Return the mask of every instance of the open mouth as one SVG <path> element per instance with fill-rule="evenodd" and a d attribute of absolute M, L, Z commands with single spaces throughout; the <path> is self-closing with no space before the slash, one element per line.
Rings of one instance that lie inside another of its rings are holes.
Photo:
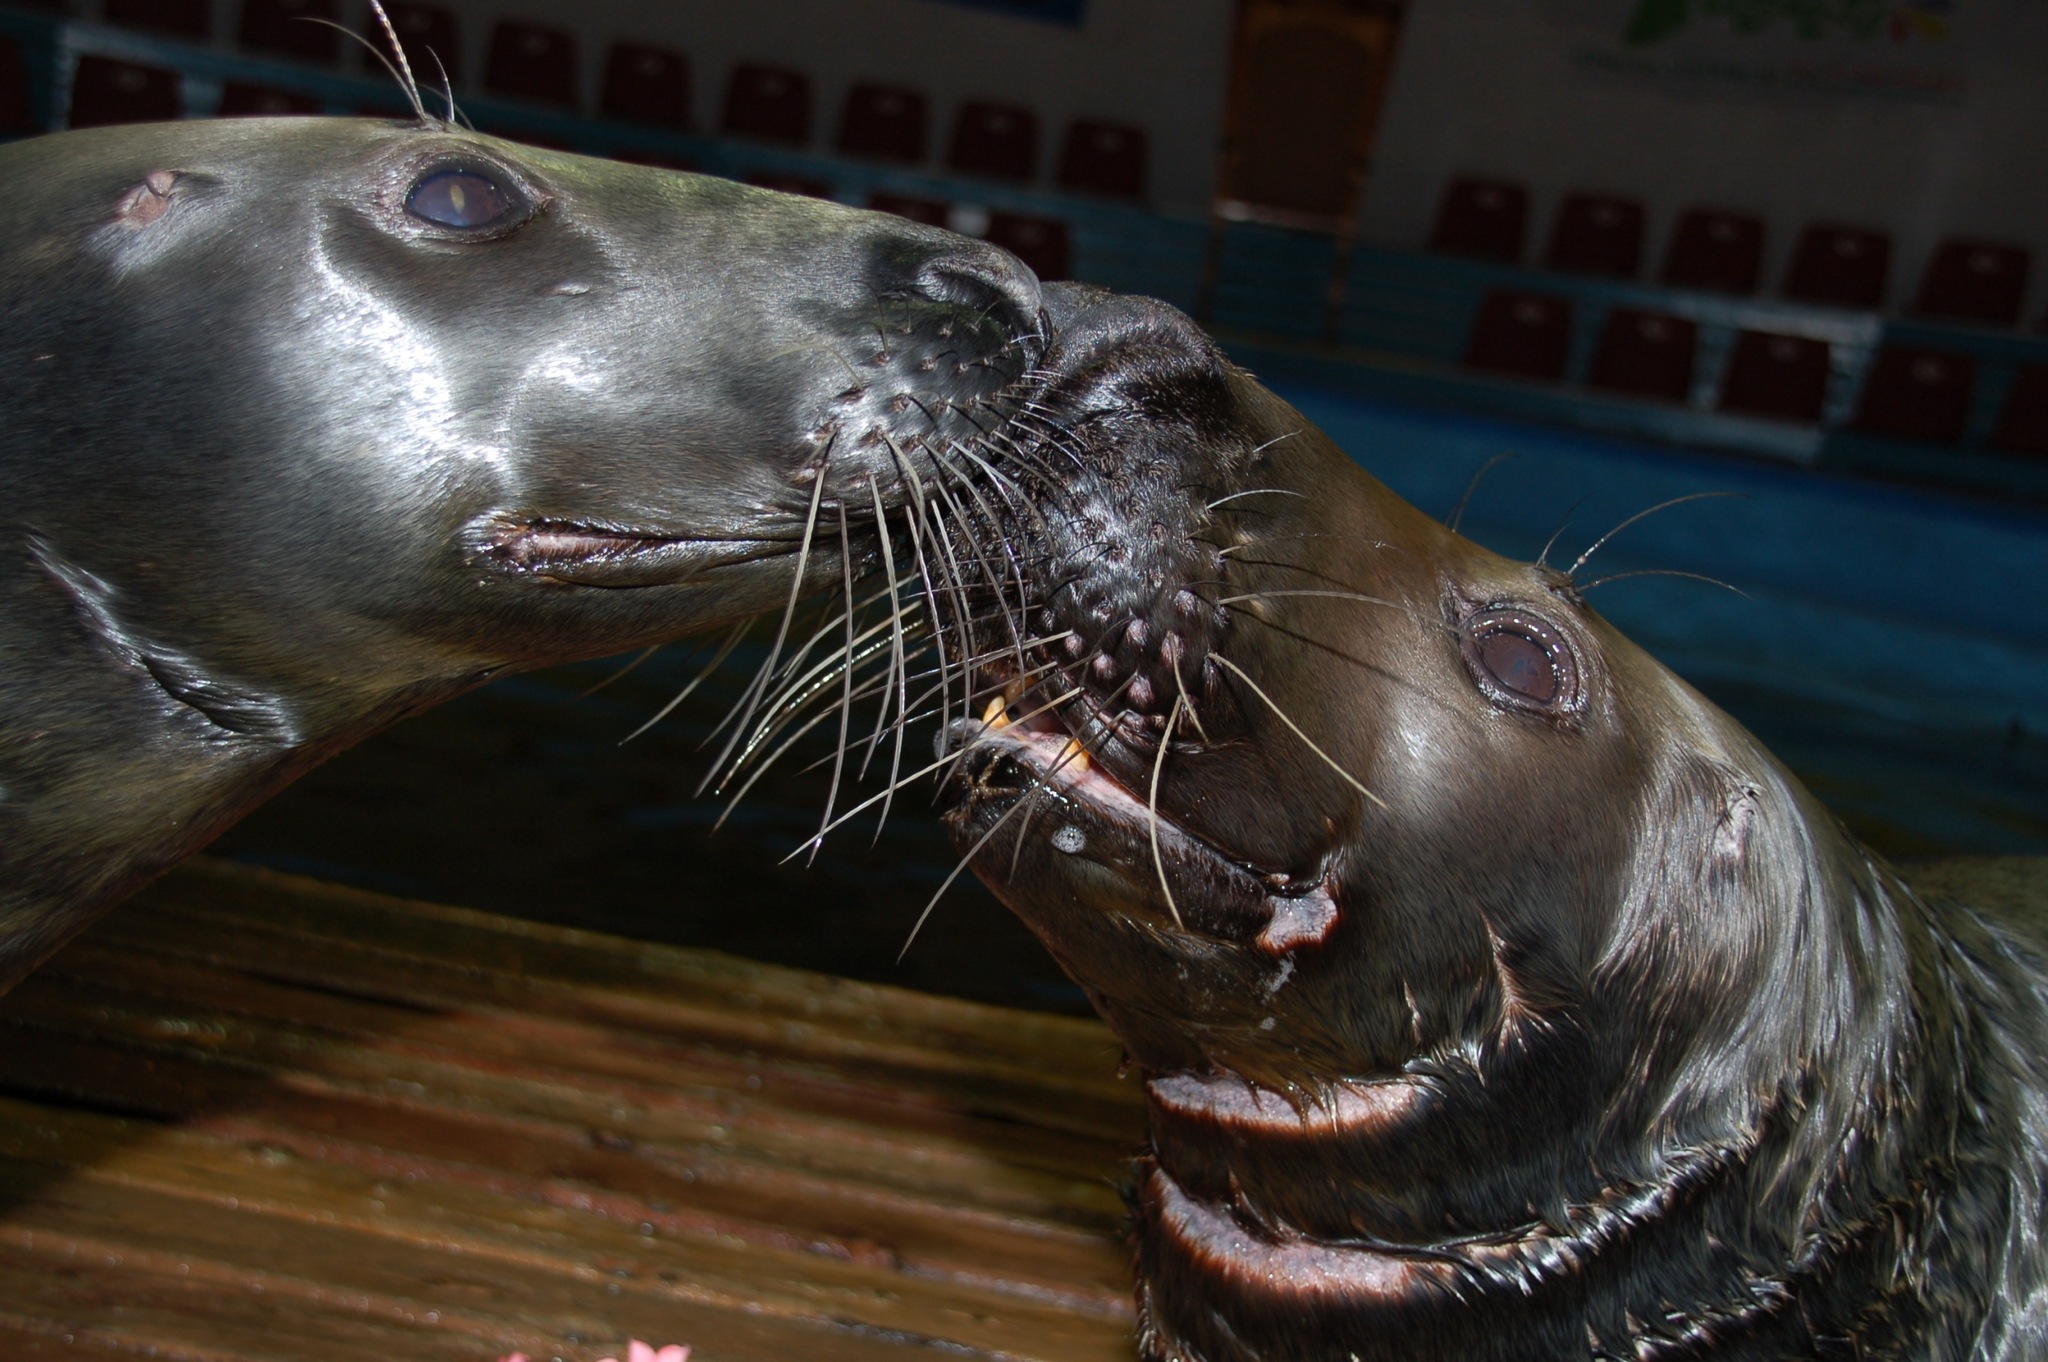
<path fill-rule="evenodd" d="M 990 701 L 980 721 L 958 720 L 948 734 L 954 746 L 963 748 L 955 781 L 955 817 L 988 832 L 1032 798 L 1058 807 L 1058 814 L 1036 820 L 1053 850 L 1108 867 L 1129 881 L 1132 907 L 1146 906 L 1164 924 L 1182 931 L 1253 945 L 1275 957 L 1322 941 L 1336 922 L 1337 906 L 1324 879 L 1304 880 L 1249 867 L 1185 828 L 1150 797 L 1123 782 L 1070 731 L 1051 705 L 1016 684 Z"/>
<path fill-rule="evenodd" d="M 543 518 L 519 520 L 493 519 L 474 528 L 471 536 L 475 558 L 507 573 L 585 587 L 632 588 L 680 584 L 710 569 L 789 555 L 798 549 L 794 540 L 749 538 L 716 538 L 601 522 Z"/>

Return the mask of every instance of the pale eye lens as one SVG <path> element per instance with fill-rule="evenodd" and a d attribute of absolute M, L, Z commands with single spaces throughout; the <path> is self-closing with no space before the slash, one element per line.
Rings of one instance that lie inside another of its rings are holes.
<path fill-rule="evenodd" d="M 1532 701 L 1547 704 L 1555 700 L 1558 692 L 1558 680 L 1548 649 L 1538 642 L 1518 633 L 1502 630 L 1483 639 L 1478 646 L 1480 661 L 1492 678 L 1504 688 Z"/>
<path fill-rule="evenodd" d="M 513 205 L 509 194 L 484 175 L 471 170 L 451 169 L 429 174 L 413 187 L 406 200 L 406 210 L 421 220 L 448 228 L 471 229 L 492 225 L 507 215 Z"/>

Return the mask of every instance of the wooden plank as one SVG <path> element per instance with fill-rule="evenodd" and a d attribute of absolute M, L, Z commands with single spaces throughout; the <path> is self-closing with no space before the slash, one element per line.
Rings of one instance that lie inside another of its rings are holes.
<path fill-rule="evenodd" d="M 634 1337 L 692 1344 L 698 1362 L 866 1361 L 941 1350 L 972 1357 L 1124 1362 L 1133 1354 L 1119 1178 L 1142 1129 L 1137 1093 L 1115 1076 L 1115 1043 L 1093 1023 L 993 1008 L 367 894 L 220 864 L 195 863 L 119 912 L 0 1004 L 0 1356 L 184 1356 L 209 1362 L 376 1358 L 599 1357 Z"/>

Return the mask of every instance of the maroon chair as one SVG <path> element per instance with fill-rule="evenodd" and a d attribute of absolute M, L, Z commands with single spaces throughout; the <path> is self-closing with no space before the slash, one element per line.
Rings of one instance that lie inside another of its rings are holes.
<path fill-rule="evenodd" d="M 1697 326 L 1693 321 L 1663 313 L 1617 307 L 1609 313 L 1601 333 L 1587 382 L 1593 388 L 1676 403 L 1683 403 L 1690 396 L 1697 345 Z"/>
<path fill-rule="evenodd" d="M 801 72 L 751 63 L 736 66 L 729 77 L 720 126 L 724 135 L 800 145 L 811 139 L 812 95 L 810 79 Z"/>
<path fill-rule="evenodd" d="M 339 57 L 341 34 L 330 25 L 339 21 L 338 0 L 243 0 L 239 40 L 244 46 L 318 62 L 333 62 Z"/>
<path fill-rule="evenodd" d="M 1502 181 L 1462 178 L 1451 181 L 1442 195 L 1428 248 L 1439 253 L 1513 264 L 1522 257 L 1529 205 L 1528 191 L 1520 185 Z"/>
<path fill-rule="evenodd" d="M 962 174 L 1025 182 L 1035 177 L 1038 153 L 1038 118 L 1033 112 L 1019 107 L 972 101 L 962 104 L 955 118 L 947 165 Z"/>
<path fill-rule="evenodd" d="M 442 85 L 444 72 L 448 84 L 459 84 L 462 79 L 461 51 L 459 19 L 455 11 L 433 4 L 386 2 L 385 9 L 416 79 L 425 87 Z M 389 45 L 380 25 L 372 23 L 365 30 L 379 52 L 390 57 Z M 381 70 L 372 52 L 363 50 L 361 60 L 366 67 Z"/>
<path fill-rule="evenodd" d="M 507 21 L 498 23 L 492 33 L 485 74 L 485 86 L 493 93 L 527 101 L 573 108 L 576 104 L 578 84 L 576 39 L 569 31 L 541 25 Z"/>
<path fill-rule="evenodd" d="M 1755 293 L 1760 281 L 1764 241 L 1763 219 L 1752 215 L 1708 209 L 1690 209 L 1681 216 L 1671 237 L 1661 274 L 1661 283 L 1674 287 L 1737 294 Z"/>
<path fill-rule="evenodd" d="M 1890 256 L 1890 238 L 1877 231 L 1845 226 L 1821 224 L 1807 227 L 1799 239 L 1782 290 L 1788 298 L 1849 308 L 1870 309 L 1880 306 L 1884 296 Z"/>
<path fill-rule="evenodd" d="M 850 87 L 843 110 L 836 146 L 843 153 L 873 159 L 908 163 L 922 161 L 927 154 L 927 98 L 915 90 L 864 83 Z"/>
<path fill-rule="evenodd" d="M 232 81 L 224 85 L 218 116 L 274 116 L 319 114 L 323 108 L 320 100 L 315 97 L 296 92 L 246 82 Z"/>
<path fill-rule="evenodd" d="M 0 35 L 0 136 L 16 135 L 34 131 L 33 107 L 26 59 L 18 44 L 4 35 Z"/>
<path fill-rule="evenodd" d="M 1928 350 L 1886 346 L 1878 351 L 1867 374 L 1853 424 L 1859 430 L 1884 436 L 1947 443 L 1959 442 L 1966 428 L 1975 376 L 1975 361 L 1969 356 Z"/>
<path fill-rule="evenodd" d="M 174 35 L 204 39 L 211 36 L 212 21 L 210 0 L 107 0 L 105 16 L 108 23 Z"/>
<path fill-rule="evenodd" d="M 808 177 L 772 172 L 756 172 L 747 174 L 745 182 L 751 185 L 780 192 L 822 199 L 832 199 L 832 188 L 827 182 Z"/>
<path fill-rule="evenodd" d="M 2012 326 L 2020 320 L 2030 263 L 2028 250 L 2016 244 L 1950 238 L 1941 244 L 1925 268 L 1914 310 L 1930 317 Z"/>
<path fill-rule="evenodd" d="M 97 55 L 84 55 L 78 58 L 72 85 L 70 124 L 73 128 L 130 123 L 166 121 L 179 119 L 183 112 L 179 73 L 170 69 L 122 61 Z"/>
<path fill-rule="evenodd" d="M 1063 221 L 1007 212 L 991 212 L 985 239 L 1015 255 L 1043 281 L 1067 279 L 1071 276 L 1071 235 L 1069 226 Z"/>
<path fill-rule="evenodd" d="M 2002 407 L 1998 422 L 1987 444 L 1989 448 L 2001 452 L 2048 459 L 2048 363 L 2022 367 L 2016 375 Z"/>
<path fill-rule="evenodd" d="M 1555 381 L 1564 377 L 1569 350 L 1572 310 L 1569 300 L 1551 295 L 1510 290 L 1489 291 L 1479 308 L 1464 358 L 1469 368 L 1526 378 Z"/>
<path fill-rule="evenodd" d="M 1805 423 L 1817 423 L 1824 407 L 1829 370 L 1829 347 L 1826 342 L 1802 337 L 1746 330 L 1737 333 L 1722 381 L 1719 408 L 1727 412 Z"/>
<path fill-rule="evenodd" d="M 1062 188 L 1128 199 L 1144 199 L 1148 158 L 1147 137 L 1141 129 L 1092 120 L 1078 120 L 1069 126 L 1055 180 Z"/>
<path fill-rule="evenodd" d="M 687 57 L 680 52 L 628 43 L 616 43 L 608 51 L 600 107 L 603 116 L 617 120 L 687 130 L 693 125 L 691 76 Z"/>
<path fill-rule="evenodd" d="M 1640 271 L 1645 225 L 1645 209 L 1641 203 L 1630 199 L 1573 193 L 1564 199 L 1558 210 L 1543 261 L 1546 268 L 1566 272 L 1618 278 L 1635 278 Z"/>
<path fill-rule="evenodd" d="M 879 192 L 870 197 L 868 206 L 878 211 L 892 213 L 916 222 L 943 228 L 949 225 L 951 208 L 945 201 L 917 196 Z"/>

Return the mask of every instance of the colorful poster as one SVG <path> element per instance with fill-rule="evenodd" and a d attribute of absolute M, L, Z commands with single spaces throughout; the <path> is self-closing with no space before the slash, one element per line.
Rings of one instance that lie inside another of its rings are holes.
<path fill-rule="evenodd" d="M 936 0 L 937 3 L 946 3 L 999 12 L 1017 17 L 1070 26 L 1080 26 L 1085 16 L 1086 0 Z"/>

